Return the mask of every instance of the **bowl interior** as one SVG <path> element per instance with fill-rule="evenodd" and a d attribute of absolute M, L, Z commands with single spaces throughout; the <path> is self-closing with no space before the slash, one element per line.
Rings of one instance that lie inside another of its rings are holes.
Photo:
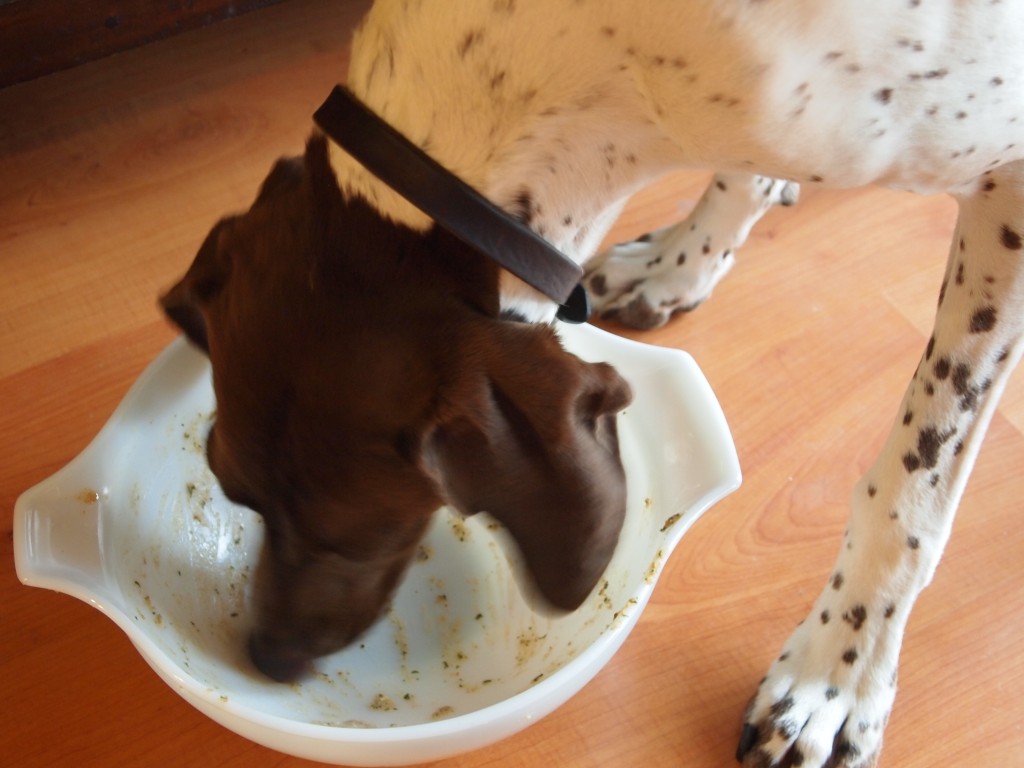
<path fill-rule="evenodd" d="M 226 500 L 205 463 L 205 438 L 215 411 L 206 358 L 181 342 L 172 345 L 140 381 L 94 444 L 49 487 L 34 488 L 36 507 L 55 494 L 96 511 L 104 595 L 86 595 L 120 623 L 153 666 L 169 681 L 204 693 L 208 701 L 285 723 L 355 729 L 413 726 L 448 720 L 498 704 L 573 671 L 572 661 L 600 646 L 616 649 L 646 603 L 664 561 L 687 528 L 712 503 L 739 484 L 739 471 L 728 430 L 706 382 L 688 355 L 637 345 L 590 328 L 565 330 L 566 345 L 584 359 L 612 361 L 633 386 L 636 399 L 619 418 L 621 450 L 628 477 L 628 511 L 620 544 L 604 578 L 581 609 L 566 617 L 538 614 L 524 598 L 518 582 L 519 561 L 502 528 L 484 514 L 467 519 L 440 509 L 386 616 L 351 647 L 317 662 L 315 675 L 291 686 L 268 682 L 251 667 L 245 652 L 252 578 L 264 532 L 259 516 Z"/>

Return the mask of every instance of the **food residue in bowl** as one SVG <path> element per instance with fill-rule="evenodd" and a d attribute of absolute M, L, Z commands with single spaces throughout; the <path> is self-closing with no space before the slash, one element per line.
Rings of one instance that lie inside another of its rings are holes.
<path fill-rule="evenodd" d="M 209 426 L 214 420 L 216 416 L 216 409 L 205 412 L 199 412 L 189 421 L 182 421 L 177 424 L 181 432 L 183 440 L 181 451 L 191 450 L 205 458 L 206 452 L 206 436 L 209 431 Z"/>
<path fill-rule="evenodd" d="M 450 519 L 450 525 L 452 531 L 460 542 L 467 542 L 470 537 L 469 529 L 467 527 L 464 520 L 461 516 L 452 516 Z"/>
<path fill-rule="evenodd" d="M 73 497 L 84 504 L 90 505 L 98 503 L 100 499 L 100 493 L 92 488 L 85 488 Z"/>
<path fill-rule="evenodd" d="M 666 519 L 660 531 L 660 532 L 664 533 L 677 523 L 682 517 L 681 512 L 673 515 Z"/>
<path fill-rule="evenodd" d="M 385 694 L 379 692 L 374 698 L 369 706 L 373 711 L 393 711 L 397 709 L 397 707 L 391 698 Z"/>
<path fill-rule="evenodd" d="M 649 584 L 653 583 L 657 576 L 663 563 L 664 555 L 664 549 L 659 548 L 645 575 L 645 582 Z"/>
<path fill-rule="evenodd" d="M 518 668 L 524 667 L 544 646 L 544 642 L 547 638 L 547 634 L 539 635 L 532 625 L 525 632 L 521 633 L 517 636 L 517 646 L 516 663 Z"/>

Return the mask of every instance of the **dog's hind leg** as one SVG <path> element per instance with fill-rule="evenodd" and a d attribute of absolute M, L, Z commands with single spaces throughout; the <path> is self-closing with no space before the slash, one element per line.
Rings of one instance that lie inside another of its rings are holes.
<path fill-rule="evenodd" d="M 797 184 L 768 177 L 745 174 L 716 174 L 695 208 L 685 220 L 644 236 L 632 242 L 614 246 L 596 258 L 588 268 L 587 285 L 596 311 L 602 316 L 636 328 L 653 328 L 664 324 L 675 313 L 693 309 L 710 295 L 714 287 L 734 264 L 736 251 L 746 240 L 752 227 L 770 207 L 776 204 L 791 205 L 797 201 Z"/>
<path fill-rule="evenodd" d="M 1024 347 L 1024 163 L 1018 161 L 981 177 L 960 198 L 960 215 L 940 296 L 935 328 L 881 454 L 854 491 L 849 525 L 835 568 L 807 619 L 796 629 L 762 683 L 749 708 L 738 755 L 745 766 L 801 765 L 805 768 L 853 768 L 873 764 L 895 694 L 898 657 L 906 623 L 917 596 L 930 581 L 948 539 L 956 508 L 999 397 Z"/>

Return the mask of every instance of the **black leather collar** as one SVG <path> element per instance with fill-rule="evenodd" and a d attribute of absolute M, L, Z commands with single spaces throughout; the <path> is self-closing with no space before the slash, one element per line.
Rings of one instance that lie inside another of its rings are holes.
<path fill-rule="evenodd" d="M 559 304 L 558 317 L 567 322 L 586 322 L 590 311 L 588 296 L 581 283 L 582 268 L 529 228 L 521 224 L 440 165 L 365 106 L 345 87 L 337 85 L 314 115 L 314 120 L 323 132 L 378 178 L 444 228 Z"/>

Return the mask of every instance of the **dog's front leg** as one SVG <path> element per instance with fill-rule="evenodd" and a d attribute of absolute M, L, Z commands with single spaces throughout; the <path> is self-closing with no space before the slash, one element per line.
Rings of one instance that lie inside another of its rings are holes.
<path fill-rule="evenodd" d="M 763 176 L 721 173 L 714 176 L 695 208 L 685 220 L 642 237 L 635 241 L 614 246 L 596 258 L 588 270 L 587 282 L 595 309 L 602 316 L 632 327 L 647 329 L 662 326 L 674 313 L 692 310 L 710 296 L 713 289 L 735 263 L 735 252 L 746 240 L 752 227 L 770 207 L 776 204 L 793 205 L 799 193 L 797 184 Z"/>
<path fill-rule="evenodd" d="M 949 535 L 955 511 L 999 395 L 1022 352 L 1024 306 L 1024 164 L 1017 163 L 982 177 L 971 192 L 960 199 L 960 217 L 940 298 L 935 328 L 881 455 L 854 491 L 850 522 L 836 566 L 810 614 L 789 639 L 750 705 L 738 755 L 746 767 L 785 766 L 852 768 L 874 764 L 895 693 L 898 657 L 906 623 L 917 596 L 931 579 Z"/>

